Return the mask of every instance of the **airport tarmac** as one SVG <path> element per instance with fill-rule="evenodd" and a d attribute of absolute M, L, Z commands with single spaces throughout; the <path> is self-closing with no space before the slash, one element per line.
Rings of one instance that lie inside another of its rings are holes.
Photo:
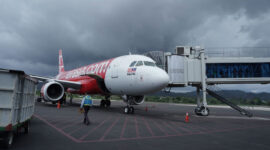
<path fill-rule="evenodd" d="M 21 134 L 15 137 L 13 145 L 11 149 L 24 149 L 32 150 L 36 149 L 43 150 L 63 149 L 68 150 L 81 149 L 105 149 L 128 150 L 137 150 L 142 149 L 146 150 L 171 149 L 201 149 L 246 149 L 270 149 L 270 111 L 256 110 L 250 109 L 254 114 L 254 118 L 249 118 L 240 114 L 234 110 L 225 108 L 210 108 L 210 116 L 206 117 L 202 117 L 196 116 L 193 112 L 195 106 L 189 105 L 183 105 L 160 103 L 145 103 L 141 105 L 135 106 L 135 114 L 123 115 L 123 109 L 124 103 L 120 101 L 113 101 L 111 108 L 107 109 L 94 106 L 89 113 L 91 123 L 88 127 L 82 123 L 83 119 L 83 115 L 79 113 L 79 105 L 66 105 L 57 110 L 56 105 L 40 103 L 36 103 L 35 114 L 31 122 L 31 128 L 28 135 Z M 185 115 L 187 111 L 190 115 L 189 122 L 185 123 Z M 93 103 L 97 104 L 100 102 L 96 101 Z"/>

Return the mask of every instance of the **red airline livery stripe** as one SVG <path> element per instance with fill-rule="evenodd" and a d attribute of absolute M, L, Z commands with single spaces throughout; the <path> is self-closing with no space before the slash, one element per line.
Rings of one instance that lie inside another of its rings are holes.
<path fill-rule="evenodd" d="M 90 74 L 95 74 L 101 76 L 104 80 L 107 69 L 112 61 L 114 60 L 112 59 L 108 59 L 110 60 L 107 60 L 93 64 L 69 71 L 61 73 L 58 77 L 58 79 L 63 80 L 67 80 L 74 81 L 82 79 L 81 75 Z"/>

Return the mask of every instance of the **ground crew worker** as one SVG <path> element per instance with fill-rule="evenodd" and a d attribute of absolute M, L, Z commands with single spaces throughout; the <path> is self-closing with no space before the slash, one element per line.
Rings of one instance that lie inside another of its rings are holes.
<path fill-rule="evenodd" d="M 89 110 L 92 105 L 92 100 L 90 96 L 88 95 L 86 95 L 83 99 L 81 103 L 80 109 L 82 109 L 80 110 L 84 109 L 84 119 L 83 123 L 87 125 L 89 125 L 90 121 L 89 123 L 88 112 Z"/>

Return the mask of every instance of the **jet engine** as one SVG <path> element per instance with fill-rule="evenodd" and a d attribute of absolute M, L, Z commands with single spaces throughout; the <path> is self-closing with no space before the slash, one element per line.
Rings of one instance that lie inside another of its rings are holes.
<path fill-rule="evenodd" d="M 49 82 L 45 84 L 42 88 L 42 92 L 45 100 L 50 101 L 57 101 L 61 99 L 64 95 L 64 87 L 62 86 L 63 85 L 57 82 Z"/>
<path fill-rule="evenodd" d="M 129 100 L 131 105 L 139 105 L 143 103 L 145 98 L 144 96 L 137 96 L 123 95 L 122 98 L 125 103 L 128 103 L 128 99 Z"/>

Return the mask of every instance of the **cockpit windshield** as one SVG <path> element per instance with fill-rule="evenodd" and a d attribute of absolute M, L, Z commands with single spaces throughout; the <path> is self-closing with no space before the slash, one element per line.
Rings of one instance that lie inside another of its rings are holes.
<path fill-rule="evenodd" d="M 136 63 L 138 61 L 133 61 L 130 65 L 129 67 L 133 67 Z"/>
<path fill-rule="evenodd" d="M 144 66 L 150 66 L 154 67 L 157 65 L 153 62 L 147 61 L 134 61 L 128 66 L 130 67 L 134 67 L 137 66 L 135 67 L 140 66 L 146 65 Z"/>
<path fill-rule="evenodd" d="M 147 66 L 151 66 L 155 67 L 156 66 L 154 62 L 144 61 L 144 65 Z"/>
<path fill-rule="evenodd" d="M 135 65 L 138 66 L 142 66 L 143 64 L 143 62 L 141 61 L 137 61 L 139 62 Z"/>

